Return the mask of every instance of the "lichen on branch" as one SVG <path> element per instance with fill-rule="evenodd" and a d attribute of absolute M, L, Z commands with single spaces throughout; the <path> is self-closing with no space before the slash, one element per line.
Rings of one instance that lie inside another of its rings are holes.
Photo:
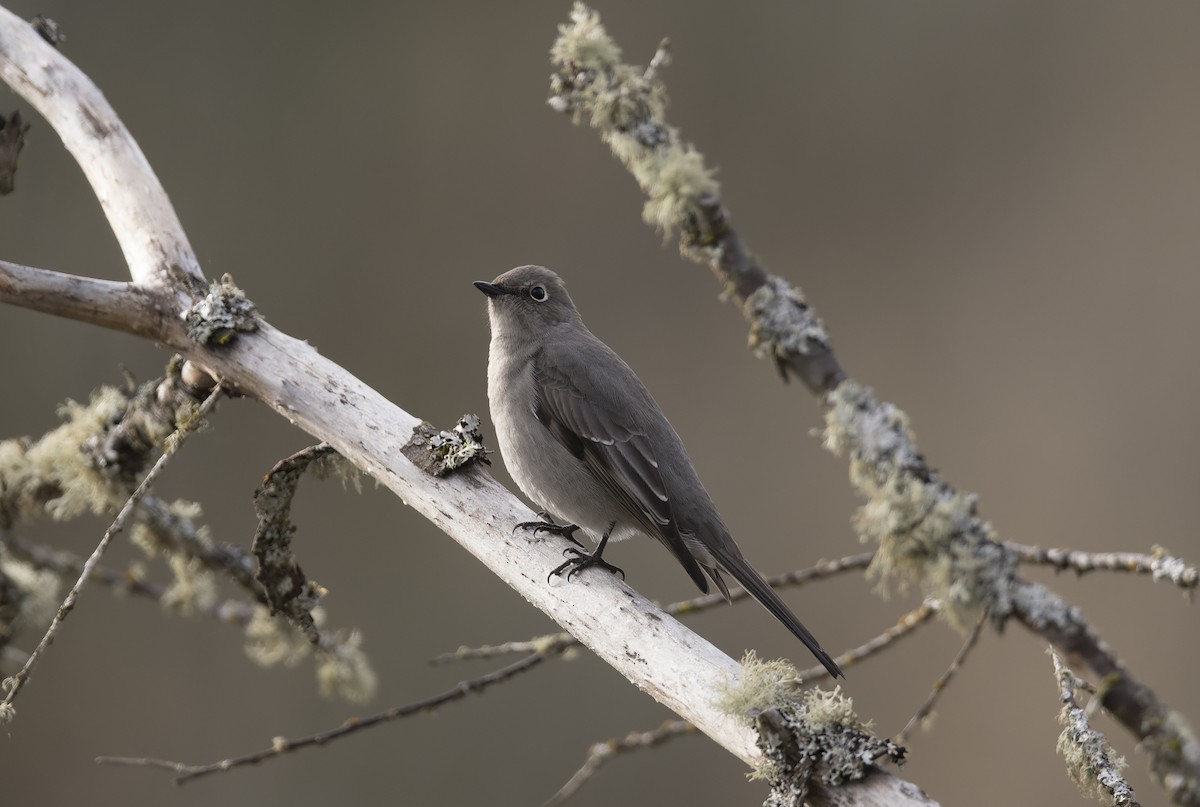
<path fill-rule="evenodd" d="M 644 70 L 621 62 L 621 51 L 601 24 L 598 13 L 581 3 L 574 4 L 570 23 L 559 26 L 559 36 L 551 50 L 551 60 L 558 70 L 551 78 L 550 104 L 556 111 L 569 112 L 576 124 L 586 119 L 633 175 L 648 198 L 643 209 L 643 219 L 667 235 L 678 229 L 688 231 L 694 229 L 701 216 L 697 200 L 704 195 L 716 196 L 720 189 L 702 155 L 682 139 L 678 130 L 664 120 L 668 97 L 653 70 Z M 656 67 L 667 62 L 665 42 L 656 61 Z"/>

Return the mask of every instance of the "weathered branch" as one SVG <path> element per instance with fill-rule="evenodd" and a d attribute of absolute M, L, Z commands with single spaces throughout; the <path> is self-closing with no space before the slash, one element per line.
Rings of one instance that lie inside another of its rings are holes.
<path fill-rule="evenodd" d="M 313 436 L 326 441 L 470 551 L 503 580 L 627 677 L 751 766 L 759 761 L 754 732 L 744 716 L 727 714 L 713 704 L 712 692 L 740 678 L 741 666 L 619 581 L 597 576 L 566 585 L 546 586 L 544 572 L 558 563 L 561 542 L 512 535 L 512 524 L 532 518 L 532 512 L 478 467 L 439 479 L 419 470 L 400 450 L 420 422 L 308 345 L 259 321 L 255 332 L 226 331 L 218 341 L 200 344 L 191 340 L 181 316 L 205 291 L 201 271 L 163 190 L 130 135 L 91 82 L 20 19 L 0 9 L 0 76 L 45 116 L 84 169 L 123 248 L 136 289 L 88 282 L 57 311 L 90 321 L 153 337 L 207 370 L 228 391 L 258 399 Z M 54 305 L 44 295 L 63 280 L 46 273 L 15 271 L 5 267 L 6 301 L 44 310 Z M 151 296 L 150 308 L 163 312 L 153 328 L 128 324 L 129 319 L 144 316 L 145 295 Z M 871 782 L 890 781 L 890 775 L 877 771 Z M 25 287 L 12 286 L 17 277 Z"/>
<path fill-rule="evenodd" d="M 168 197 L 139 147 L 99 90 L 82 71 L 55 49 L 33 26 L 0 7 L 0 78 L 42 115 L 60 137 L 87 177 L 119 242 L 134 282 L 149 288 L 162 288 L 181 298 L 187 291 L 203 293 L 203 274 Z"/>
<path fill-rule="evenodd" d="M 1165 580 L 1190 593 L 1200 584 L 1200 569 L 1169 553 L 1157 546 L 1152 553 L 1115 552 L 1107 553 L 1096 553 L 1064 548 L 1045 548 L 1005 542 L 1005 546 L 1024 563 L 1048 565 L 1058 570 L 1071 570 L 1080 576 L 1093 571 L 1105 571 L 1149 575 L 1156 581 Z"/>
<path fill-rule="evenodd" d="M 169 315 L 160 305 L 160 295 L 138 284 L 83 277 L 50 270 L 29 267 L 0 260 L 0 302 L 157 340 L 170 330 L 166 319 Z"/>

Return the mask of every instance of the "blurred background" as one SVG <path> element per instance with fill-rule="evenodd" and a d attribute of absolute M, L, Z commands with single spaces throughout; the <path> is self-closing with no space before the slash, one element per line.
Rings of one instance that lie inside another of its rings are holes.
<path fill-rule="evenodd" d="M 1200 5 L 1190 2 L 811 3 L 609 2 L 597 6 L 629 62 L 645 64 L 663 35 L 672 37 L 671 118 L 717 168 L 736 225 L 767 267 L 801 285 L 825 320 L 848 371 L 910 414 L 926 454 L 952 483 L 981 494 L 981 511 L 1008 540 L 1097 551 L 1168 549 L 1200 561 L 1196 524 L 1200 226 Z M 469 283 L 533 261 L 561 271 L 590 328 L 634 365 L 684 438 L 701 475 L 749 558 L 768 574 L 859 551 L 845 463 L 819 448 L 817 402 L 745 350 L 746 326 L 703 267 L 688 262 L 640 221 L 641 193 L 596 136 L 546 107 L 550 46 L 570 3 L 284 3 L 8 0 L 16 14 L 52 16 L 68 35 L 63 49 L 104 91 L 160 175 L 210 279 L 229 271 L 274 325 L 311 343 L 410 412 L 445 427 L 466 411 L 487 415 L 485 301 Z M 296 511 L 296 547 L 306 572 L 328 587 L 328 627 L 358 627 L 381 680 L 377 699 L 365 708 L 320 698 L 311 667 L 263 670 L 247 660 L 236 628 L 163 614 L 155 605 L 91 587 L 18 702 L 19 718 L 0 735 L 0 784 L 7 804 L 540 804 L 574 773 L 592 742 L 657 726 L 669 713 L 588 654 L 545 665 L 481 696 L 333 744 L 174 789 L 161 771 L 96 767 L 95 755 L 147 755 L 203 763 L 337 725 L 346 717 L 424 698 L 502 662 L 430 667 L 429 658 L 460 646 L 525 639 L 556 627 L 389 492 L 304 480 Z M 932 730 L 915 735 L 904 775 L 946 805 L 1061 804 L 1081 801 L 1055 752 L 1057 695 L 1044 645 L 1016 626 L 1000 637 L 989 631 L 940 703 Z M 0 436 L 39 435 L 57 424 L 56 405 L 121 380 L 122 365 L 144 380 L 159 375 L 169 355 L 132 337 L 7 307 L 0 308 Z M 32 124 L 13 195 L 0 199 L 0 258 L 115 280 L 128 277 L 98 204 L 51 129 L 5 89 L 0 110 L 20 108 Z M 1030 569 L 1076 603 L 1135 673 L 1198 726 L 1198 616 L 1173 586 L 1102 572 L 1083 579 Z M 228 400 L 167 471 L 159 492 L 199 501 L 216 538 L 248 547 L 255 529 L 251 493 L 275 461 L 314 441 L 257 403 Z M 760 803 L 766 786 L 744 781 L 744 766 L 705 738 L 694 736 L 610 762 L 572 804 Z M 899 731 L 960 647 L 962 635 L 937 623 L 849 673 L 844 689 L 883 735 Z M 884 600 L 853 574 L 785 595 L 830 651 L 868 641 L 920 600 L 914 592 Z M 746 605 L 693 617 L 688 624 L 729 653 L 812 660 L 763 610 Z M 693 596 L 691 582 L 659 545 L 613 547 L 635 588 L 662 602 Z M 1123 754 L 1143 805 L 1166 802 L 1126 732 L 1097 717 Z M 106 524 L 33 525 L 22 533 L 86 555 Z M 121 568 L 139 555 L 121 544 L 105 562 Z"/>

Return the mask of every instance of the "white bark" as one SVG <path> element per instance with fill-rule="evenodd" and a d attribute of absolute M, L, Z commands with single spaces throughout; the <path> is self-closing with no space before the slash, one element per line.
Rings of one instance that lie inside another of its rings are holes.
<path fill-rule="evenodd" d="M 204 277 L 163 188 L 128 131 L 91 81 L 20 19 L 0 7 L 0 76 L 48 120 L 85 172 L 124 251 L 133 282 L 125 285 L 0 263 L 0 300 L 131 332 L 156 340 L 190 358 L 236 392 L 258 399 L 313 436 L 326 441 L 444 531 L 513 588 L 637 686 L 686 719 L 749 766 L 762 761 L 748 720 L 726 714 L 715 703 L 726 686 L 740 679 L 742 666 L 619 580 L 609 575 L 587 575 L 570 582 L 546 583 L 546 571 L 560 563 L 564 539 L 512 535 L 515 522 L 534 519 L 531 511 L 479 467 L 438 479 L 417 469 L 400 451 L 419 421 L 310 346 L 263 323 L 257 332 L 240 334 L 230 347 L 211 349 L 188 340 L 180 315 Z M 830 792 L 841 803 L 933 803 L 917 788 L 879 769 L 865 780 Z M 882 788 L 882 800 L 868 800 L 874 788 Z"/>

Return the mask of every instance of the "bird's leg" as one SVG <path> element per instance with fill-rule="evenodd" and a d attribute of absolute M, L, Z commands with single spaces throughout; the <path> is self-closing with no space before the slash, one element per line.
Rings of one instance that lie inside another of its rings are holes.
<path fill-rule="evenodd" d="M 577 525 L 572 524 L 560 525 L 554 522 L 550 514 L 543 510 L 537 513 L 538 521 L 521 522 L 515 525 L 513 532 L 519 529 L 533 529 L 535 537 L 538 533 L 547 532 L 564 537 L 583 549 L 583 544 L 573 534 L 579 529 Z"/>
<path fill-rule="evenodd" d="M 563 563 L 550 572 L 547 578 L 547 582 L 554 576 L 558 575 L 570 567 L 568 574 L 568 580 L 584 569 L 595 566 L 608 570 L 612 573 L 619 573 L 624 580 L 626 575 L 622 569 L 607 562 L 601 557 L 611 533 L 615 527 L 616 522 L 612 520 L 592 554 L 574 547 L 568 547 L 563 554 L 569 555 L 568 560 Z"/>

